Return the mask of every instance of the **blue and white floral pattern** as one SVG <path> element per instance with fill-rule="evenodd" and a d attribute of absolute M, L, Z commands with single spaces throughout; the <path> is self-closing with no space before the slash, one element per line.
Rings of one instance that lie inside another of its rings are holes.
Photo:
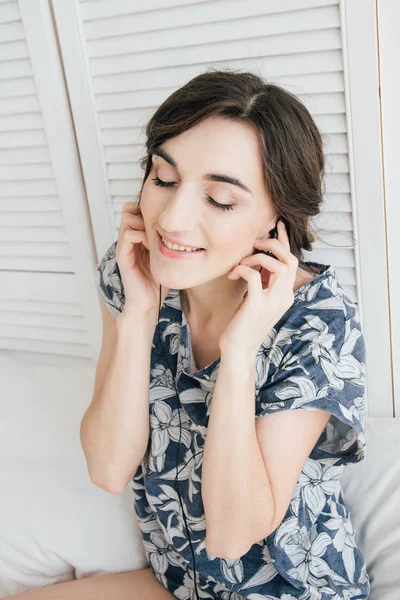
<path fill-rule="evenodd" d="M 248 552 L 236 560 L 219 559 L 205 549 L 205 520 L 201 494 L 202 457 L 211 405 L 220 359 L 198 370 L 192 356 L 190 328 L 182 308 L 179 290 L 170 290 L 161 310 L 153 340 L 150 369 L 150 437 L 146 453 L 132 480 L 134 504 L 147 558 L 156 577 L 174 596 L 183 600 L 195 600 L 194 574 L 200 598 L 267 600 L 361 600 L 369 598 L 370 582 L 363 556 L 358 547 L 349 509 L 344 501 L 340 480 L 345 465 L 363 460 L 366 451 L 364 429 L 365 346 L 357 308 L 344 292 L 333 266 L 308 262 L 319 268 L 320 274 L 297 290 L 293 304 L 266 336 L 258 352 L 255 368 L 255 419 L 282 410 L 327 410 L 332 416 L 305 464 L 284 519 L 275 531 L 252 546 Z M 124 308 L 123 287 L 115 257 L 115 241 L 107 251 L 97 268 L 99 290 L 111 313 L 116 317 Z M 180 491 L 195 558 L 195 571 L 176 484 Z M 179 440 L 178 477 L 176 482 L 177 449 Z"/>

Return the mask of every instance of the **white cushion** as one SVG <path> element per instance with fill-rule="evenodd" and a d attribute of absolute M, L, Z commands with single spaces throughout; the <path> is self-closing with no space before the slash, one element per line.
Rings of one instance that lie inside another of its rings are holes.
<path fill-rule="evenodd" d="M 140 569 L 148 566 L 133 506 L 133 492 L 130 485 L 119 495 L 106 492 L 91 482 L 80 440 L 80 422 L 93 396 L 95 367 L 46 365 L 36 361 L 0 355 L 1 405 L 0 436 L 0 599 L 26 590 L 86 576 Z"/>
<path fill-rule="evenodd" d="M 79 436 L 80 422 L 93 394 L 95 367 L 45 365 L 37 361 L 0 355 L 0 377 L 2 384 L 2 398 L 0 428 L 0 599 L 30 589 L 86 576 L 140 569 L 148 566 L 133 507 L 133 493 L 129 485 L 120 495 L 108 494 L 90 481 Z M 400 571 L 398 567 L 400 546 L 400 419 L 366 417 L 367 456 L 361 463 L 346 466 L 342 479 L 344 498 L 350 508 L 359 546 L 365 557 L 371 581 L 371 600 L 398 600 L 400 585 Z"/>
<path fill-rule="evenodd" d="M 398 600 L 400 596 L 400 426 L 400 419 L 372 417 L 367 417 L 366 424 L 367 456 L 360 463 L 346 466 L 342 478 L 342 482 L 344 499 L 352 512 L 351 518 L 356 532 L 356 538 L 360 548 L 363 552 L 371 582 L 370 600 Z"/>

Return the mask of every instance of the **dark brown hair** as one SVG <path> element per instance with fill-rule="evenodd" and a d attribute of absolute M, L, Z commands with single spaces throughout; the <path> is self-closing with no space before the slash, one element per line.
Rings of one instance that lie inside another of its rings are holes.
<path fill-rule="evenodd" d="M 140 167 L 145 170 L 142 186 L 137 197 L 140 204 L 142 189 L 151 169 L 153 149 L 169 139 L 179 135 L 209 117 L 223 117 L 251 124 L 257 133 L 264 171 L 264 182 L 278 216 L 282 216 L 289 226 L 290 251 L 303 263 L 303 249 L 310 251 L 315 238 L 310 229 L 309 218 L 320 213 L 323 197 L 323 184 L 325 168 L 322 137 L 309 111 L 296 96 L 278 85 L 264 81 L 262 77 L 254 73 L 228 69 L 222 70 L 211 69 L 195 77 L 171 94 L 157 109 L 145 127 L 147 155 L 140 160 Z"/>

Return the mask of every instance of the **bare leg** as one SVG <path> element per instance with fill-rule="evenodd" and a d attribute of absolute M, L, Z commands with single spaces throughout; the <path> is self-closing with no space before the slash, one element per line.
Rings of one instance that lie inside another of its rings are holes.
<path fill-rule="evenodd" d="M 150 567 L 140 570 L 111 574 L 90 576 L 82 579 L 54 584 L 26 591 L 16 595 L 8 596 L 6 600 L 170 600 L 175 598 L 156 578 Z"/>

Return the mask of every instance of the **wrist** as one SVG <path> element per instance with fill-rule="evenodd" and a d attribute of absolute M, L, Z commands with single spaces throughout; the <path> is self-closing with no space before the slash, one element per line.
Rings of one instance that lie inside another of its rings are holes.
<path fill-rule="evenodd" d="M 248 372 L 248 369 L 254 369 L 256 362 L 257 352 L 251 351 L 247 351 L 243 349 L 233 349 L 231 350 L 227 349 L 221 352 L 221 363 L 228 368 L 235 372 L 239 370 L 243 372 Z"/>
<path fill-rule="evenodd" d="M 125 307 L 121 313 L 117 316 L 116 321 L 117 329 L 135 328 L 135 330 L 139 329 L 150 332 L 154 336 L 154 331 L 157 323 L 158 315 L 152 312 L 146 313 L 141 313 L 133 309 L 130 309 Z"/>

